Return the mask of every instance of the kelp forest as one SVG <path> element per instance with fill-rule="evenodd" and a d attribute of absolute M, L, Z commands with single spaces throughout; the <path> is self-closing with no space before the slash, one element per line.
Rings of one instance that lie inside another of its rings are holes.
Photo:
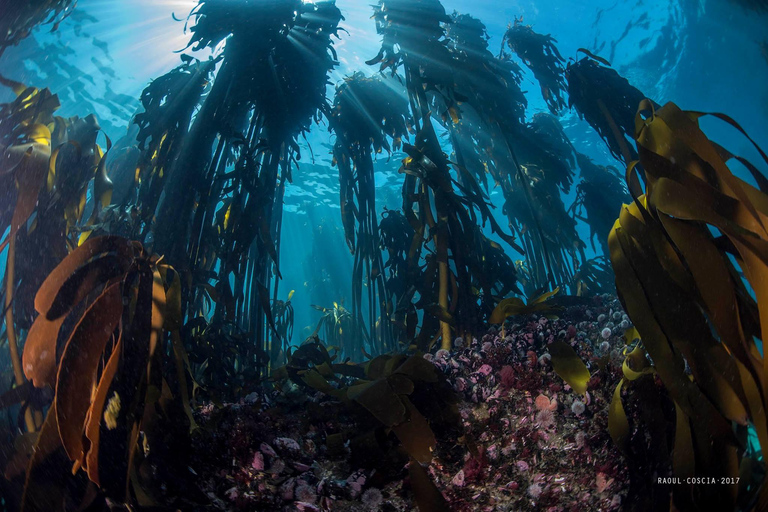
<path fill-rule="evenodd" d="M 668 36 L 682 21 L 656 28 L 644 13 L 607 47 L 581 32 L 564 34 L 580 42 L 575 53 L 510 5 L 472 15 L 472 2 L 388 0 L 348 8 L 335 0 L 194 0 L 174 2 L 174 63 L 144 83 L 135 97 L 117 94 L 118 74 L 93 56 L 107 80 L 103 100 L 91 92 L 97 83 L 65 63 L 79 52 L 45 41 L 71 29 L 117 65 L 96 28 L 122 19 L 93 16 L 95 2 L 67 0 L 0 1 L 0 180 L 0 470 L 0 511 L 383 511 L 768 510 L 768 366 L 761 332 L 768 324 L 768 156 L 760 145 L 768 139 L 724 112 L 706 111 L 624 66 L 612 66 L 634 25 Z M 765 21 L 768 7 L 761 1 L 694 0 L 680 4 L 705 16 L 708 8 Z M 151 38 L 131 59 L 136 68 L 151 60 Z M 751 43 L 768 71 L 768 42 Z M 685 83 L 710 80 L 713 72 L 699 70 Z M 621 8 L 600 9 L 594 27 Z M 648 68 L 663 75 L 670 54 Z M 350 64 L 350 47 L 362 48 L 355 65 Z"/>

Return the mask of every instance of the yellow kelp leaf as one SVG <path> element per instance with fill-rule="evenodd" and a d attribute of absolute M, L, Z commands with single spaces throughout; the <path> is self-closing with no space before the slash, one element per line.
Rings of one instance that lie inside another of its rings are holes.
<path fill-rule="evenodd" d="M 540 312 L 548 317 L 551 313 L 558 312 L 560 308 L 547 303 L 545 301 L 559 292 L 559 288 L 556 288 L 550 292 L 547 292 L 533 299 L 527 305 L 519 297 L 513 297 L 502 300 L 493 311 L 488 322 L 495 324 L 502 323 L 507 318 L 511 316 L 524 315 Z"/>
<path fill-rule="evenodd" d="M 624 377 L 627 381 L 633 381 L 642 376 L 653 372 L 653 368 L 646 356 L 645 350 L 641 344 L 638 344 L 630 353 L 626 355 L 625 359 L 622 365 L 622 369 Z"/>
<path fill-rule="evenodd" d="M 27 135 L 27 138 L 32 142 L 40 144 L 51 145 L 51 133 L 49 129 L 46 125 L 41 124 L 37 124 L 33 125 Z"/>
<path fill-rule="evenodd" d="M 589 371 L 584 363 L 579 357 L 570 345 L 560 340 L 557 340 L 548 346 L 554 371 L 576 392 L 583 395 L 587 390 L 587 385 L 591 377 Z"/>
<path fill-rule="evenodd" d="M 406 409 L 400 397 L 394 393 L 386 379 L 380 379 L 375 381 L 358 384 L 349 387 L 347 394 L 348 398 L 355 401 L 361 405 L 386 426 L 391 427 L 402 423 L 406 418 Z"/>
<path fill-rule="evenodd" d="M 623 337 L 627 345 L 629 345 L 635 340 L 640 338 L 639 332 L 638 332 L 636 327 L 632 326 L 624 332 Z"/>
<path fill-rule="evenodd" d="M 418 461 L 412 459 L 409 464 L 409 473 L 411 485 L 419 512 L 442 512 L 449 511 L 450 507 L 446 501 L 442 494 L 431 479 L 428 472 L 421 465 Z"/>
<path fill-rule="evenodd" d="M 314 389 L 327 394 L 334 390 L 323 376 L 318 371 L 311 369 L 304 372 L 300 372 L 302 380 L 309 386 Z"/>
<path fill-rule="evenodd" d="M 612 439 L 617 446 L 623 453 L 627 452 L 630 431 L 628 422 L 621 398 L 621 392 L 625 381 L 622 379 L 617 385 L 613 394 L 608 411 L 608 429 Z"/>
<path fill-rule="evenodd" d="M 391 428 L 408 454 L 419 462 L 427 464 L 432 461 L 432 454 L 437 442 L 434 434 L 427 421 L 424 417 L 416 408 L 407 397 L 401 397 L 408 411 L 408 419 L 404 422 Z"/>

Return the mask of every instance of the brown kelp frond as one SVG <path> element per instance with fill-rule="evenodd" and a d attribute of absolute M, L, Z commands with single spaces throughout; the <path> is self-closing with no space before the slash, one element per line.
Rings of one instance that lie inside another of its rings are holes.
<path fill-rule="evenodd" d="M 331 355 L 317 337 L 309 337 L 289 358 L 288 364 L 273 373 L 273 379 L 279 382 L 289 379 L 299 386 L 323 393 L 344 403 L 357 419 L 357 430 L 328 436 L 327 446 L 330 451 L 348 444 L 351 458 L 354 463 L 377 470 L 385 481 L 399 477 L 404 463 L 410 460 L 411 476 L 421 465 L 431 463 L 438 442 L 458 442 L 462 429 L 457 407 L 457 399 L 440 372 L 420 354 L 410 355 L 382 355 L 360 364 L 336 361 L 336 355 Z M 422 469 L 423 474 L 410 482 L 419 508 L 424 511 L 445 510 L 447 505 L 432 480 Z M 433 508 L 440 503 L 443 508 Z"/>
<path fill-rule="evenodd" d="M 409 127 L 407 98 L 399 83 L 388 80 L 379 75 L 368 77 L 359 72 L 345 78 L 337 88 L 331 116 L 330 127 L 344 143 L 343 150 L 351 153 L 371 147 L 374 153 L 399 149 L 402 138 L 407 136 Z"/>
<path fill-rule="evenodd" d="M 315 305 L 311 307 L 321 312 L 322 316 L 319 321 L 315 331 L 323 333 L 323 337 L 330 346 L 336 347 L 340 354 L 347 358 L 354 358 L 359 360 L 361 344 L 360 336 L 367 336 L 365 326 L 358 324 L 358 319 L 347 309 L 342 304 L 335 302 L 331 308 Z"/>
<path fill-rule="evenodd" d="M 179 152 L 189 128 L 193 114 L 198 107 L 215 65 L 214 59 L 204 62 L 183 56 L 184 63 L 173 70 L 154 80 L 144 90 L 140 97 L 143 110 L 135 116 L 134 122 L 139 128 L 135 139 L 141 154 L 134 171 L 134 179 L 129 197 L 141 213 L 143 229 L 146 233 L 149 228 L 162 192 L 164 184 L 173 163 Z"/>
<path fill-rule="evenodd" d="M 29 35 L 32 30 L 39 25 L 46 24 L 53 24 L 51 31 L 55 31 L 59 25 L 75 8 L 76 0 L 36 0 L 27 2 L 4 1 L 0 6 L 2 13 L 0 17 L 0 56 L 7 47 L 14 46 Z"/>
<path fill-rule="evenodd" d="M 521 165 L 520 178 L 515 177 L 514 188 L 505 196 L 504 211 L 514 224 L 518 232 L 529 235 L 522 238 L 534 289 L 548 288 L 553 284 L 567 285 L 571 281 L 574 270 L 584 246 L 577 233 L 575 220 L 568 214 L 559 189 L 555 183 L 547 179 L 545 170 L 535 165 Z"/>
<path fill-rule="evenodd" d="M 365 63 L 369 65 L 380 64 L 380 71 L 388 69 L 395 73 L 406 57 L 412 59 L 413 65 L 421 68 L 423 74 L 428 75 L 433 82 L 438 77 L 444 78 L 437 82 L 448 83 L 449 78 L 446 70 L 439 67 L 448 60 L 447 50 L 441 40 L 445 34 L 441 23 L 449 23 L 450 19 L 439 0 L 394 0 L 385 2 L 381 0 L 374 7 L 373 19 L 376 23 L 377 33 L 383 36 L 381 49 L 376 57 Z"/>
<path fill-rule="evenodd" d="M 407 97 L 398 82 L 384 79 L 381 75 L 368 78 L 361 73 L 355 73 L 338 86 L 330 118 L 330 128 L 336 133 L 336 141 L 333 148 L 334 162 L 339 171 L 342 221 L 347 242 L 354 255 L 352 302 L 352 314 L 355 319 L 354 326 L 361 330 L 356 333 L 349 331 L 348 335 L 359 339 L 371 337 L 371 352 L 377 355 L 392 349 L 389 316 L 381 252 L 378 247 L 378 226 L 376 208 L 376 189 L 373 158 L 375 154 L 400 148 L 402 139 L 408 132 L 410 126 Z M 365 337 L 363 316 L 366 305 L 368 314 L 368 331 Z M 367 301 L 363 300 L 364 282 L 368 285 Z"/>
<path fill-rule="evenodd" d="M 570 288 L 574 295 L 582 297 L 589 297 L 606 294 L 616 294 L 614 273 L 607 256 L 603 256 L 590 259 L 583 262 L 578 266 L 570 284 Z"/>
<path fill-rule="evenodd" d="M 588 55 L 577 61 L 569 63 L 565 73 L 568 83 L 569 107 L 575 107 L 578 114 L 590 124 L 607 144 L 611 152 L 617 159 L 622 159 L 627 165 L 635 156 L 634 150 L 628 141 L 634 139 L 634 117 L 639 103 L 647 97 L 603 61 L 599 61 Z"/>
<path fill-rule="evenodd" d="M 485 25 L 479 20 L 469 15 L 454 13 L 450 16 L 452 23 L 446 25 L 446 34 L 448 46 L 451 52 L 456 95 L 479 112 L 483 120 L 491 125 L 498 124 L 505 128 L 509 129 L 524 122 L 527 100 L 519 87 L 523 72 L 517 64 L 508 59 L 495 57 L 488 49 L 488 37 Z M 458 112 L 448 112 L 451 117 L 457 116 Z"/>
<path fill-rule="evenodd" d="M 763 334 L 768 326 L 768 264 L 768 232 L 764 226 L 768 208 L 768 196 L 732 174 L 726 164 L 731 157 L 706 137 L 697 124 L 703 113 L 682 111 L 671 102 L 656 111 L 650 101 L 642 102 L 634 123 L 640 163 L 629 167 L 627 175 L 634 202 L 624 207 L 608 239 L 618 292 L 650 358 L 677 411 L 672 467 L 677 477 L 737 478 L 741 464 L 749 464 L 755 455 L 746 452 L 739 438 L 749 424 L 754 428 L 762 448 L 768 445 L 768 424 L 766 420 L 765 368 L 761 351 Z M 738 501 L 746 508 L 764 509 L 768 504 L 768 489 L 761 480 L 725 491 L 686 482 L 673 488 L 675 507 L 733 509 Z M 621 405 L 615 404 L 612 422 L 614 433 L 625 432 Z M 632 362 L 613 400 L 621 400 L 621 389 L 642 369 Z M 638 170 L 645 181 L 645 194 L 633 176 Z M 729 117 L 714 115 L 741 130 Z M 618 441 L 626 443 L 626 435 L 620 435 Z"/>
<path fill-rule="evenodd" d="M 554 116 L 544 113 L 539 113 L 534 115 L 530 123 L 526 124 L 516 135 L 514 144 L 519 163 L 526 165 L 534 165 L 543 170 L 546 180 L 558 186 L 565 194 L 569 193 L 573 181 L 576 164 L 575 151 L 570 141 L 564 132 L 561 124 Z"/>
<path fill-rule="evenodd" d="M 533 30 L 531 25 L 524 25 L 522 18 L 516 18 L 513 25 L 509 27 L 504 36 L 503 44 L 519 57 L 532 72 L 539 83 L 543 97 L 549 107 L 550 111 L 555 114 L 566 107 L 565 97 L 566 87 L 564 75 L 563 59 L 555 45 L 557 41 L 549 35 L 538 34 Z"/>
<path fill-rule="evenodd" d="M 17 329 L 27 329 L 34 312 L 32 305 L 35 293 L 44 278 L 73 247 L 88 238 L 90 229 L 102 208 L 109 204 L 113 185 L 106 175 L 104 153 L 96 142 L 100 129 L 95 117 L 65 119 L 54 115 L 60 100 L 47 89 L 39 89 L 3 79 L 2 83 L 12 88 L 17 96 L 13 102 L 0 105 L 0 150 L 3 154 L 0 169 L 0 231 L 7 232 L 8 255 L 5 272 L 5 324 L 17 387 L 25 382 L 18 354 Z M 32 421 L 28 410 L 26 414 L 26 429 L 33 431 L 41 425 Z M 91 208 L 91 217 L 85 222 L 86 206 Z M 91 189 L 93 200 L 89 206 L 87 199 Z"/>
<path fill-rule="evenodd" d="M 497 324 L 504 322 L 509 316 L 528 315 L 535 313 L 540 313 L 546 316 L 550 315 L 555 316 L 561 308 L 548 303 L 547 300 L 553 297 L 560 291 L 557 287 L 555 290 L 543 293 L 537 297 L 531 298 L 527 303 L 518 297 L 513 297 L 502 300 L 493 311 L 489 320 L 490 323 Z"/>
<path fill-rule="evenodd" d="M 602 166 L 595 163 L 587 156 L 577 153 L 581 179 L 577 186 L 577 197 L 570 210 L 575 217 L 587 223 L 590 228 L 590 241 L 594 250 L 594 242 L 596 237 L 604 255 L 608 257 L 608 237 L 616 217 L 622 205 L 628 203 L 631 199 L 622 176 L 617 169 L 610 166 Z"/>
<path fill-rule="evenodd" d="M 188 350 L 190 369 L 193 380 L 191 398 L 199 402 L 211 400 L 216 403 L 237 400 L 258 388 L 260 367 L 266 364 L 264 360 L 266 354 L 258 352 L 249 337 L 234 323 L 216 318 L 209 321 L 202 315 L 187 321 L 180 332 L 184 347 Z"/>
<path fill-rule="evenodd" d="M 23 510 L 44 510 L 46 497 L 42 489 L 48 479 L 49 459 L 64 455 L 74 463 L 73 471 L 80 469 L 110 498 L 120 502 L 132 502 L 141 483 L 136 474 L 140 465 L 148 462 L 147 453 L 141 449 L 139 434 L 145 432 L 144 446 L 149 447 L 164 440 L 150 435 L 159 416 L 169 421 L 171 397 L 176 396 L 187 413 L 185 417 L 175 417 L 177 435 L 182 435 L 195 425 L 187 401 L 185 355 L 179 336 L 181 321 L 179 276 L 169 267 L 146 253 L 138 243 L 117 237 L 96 237 L 87 241 L 63 260 L 46 279 L 35 298 L 35 306 L 39 314 L 29 333 L 24 351 L 24 372 L 36 387 L 51 386 L 56 391 L 28 469 Z M 171 353 L 177 366 L 175 375 L 164 375 L 164 358 Z"/>

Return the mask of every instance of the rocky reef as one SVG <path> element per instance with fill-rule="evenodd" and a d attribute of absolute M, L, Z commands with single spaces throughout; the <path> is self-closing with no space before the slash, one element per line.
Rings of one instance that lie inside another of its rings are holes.
<path fill-rule="evenodd" d="M 617 300 L 607 295 L 567 307 L 555 318 L 533 315 L 513 318 L 500 328 L 494 327 L 473 339 L 456 338 L 453 349 L 424 354 L 444 375 L 459 397 L 458 405 L 463 433 L 455 437 L 437 432 L 437 445 L 428 473 L 453 510 L 619 510 L 630 488 L 626 461 L 612 443 L 607 429 L 609 401 L 621 373 L 623 334 L 630 325 Z M 361 455 L 346 443 L 338 443 L 339 433 L 355 428 L 355 419 L 340 402 L 322 393 L 284 385 L 273 391 L 251 394 L 238 404 L 205 405 L 196 412 L 201 427 L 196 438 L 193 467 L 214 510 L 412 510 L 416 508 L 406 465 L 391 467 L 398 460 L 384 453 Z M 576 394 L 553 370 L 547 344 L 558 339 L 567 341 L 589 367 L 592 376 L 585 395 Z"/>

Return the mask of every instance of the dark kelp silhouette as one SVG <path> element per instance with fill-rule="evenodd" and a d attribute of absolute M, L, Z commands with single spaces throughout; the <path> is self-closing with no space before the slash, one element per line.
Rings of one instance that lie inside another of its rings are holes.
<path fill-rule="evenodd" d="M 378 226 L 373 159 L 376 153 L 400 149 L 403 137 L 407 135 L 409 126 L 407 98 L 396 88 L 397 82 L 385 80 L 379 76 L 368 78 L 357 72 L 338 86 L 329 125 L 337 137 L 333 151 L 335 164 L 339 170 L 342 220 L 348 244 L 355 257 L 353 271 L 352 313 L 359 326 L 367 325 L 367 332 L 355 333 L 370 340 L 370 352 L 378 355 L 393 349 L 389 315 L 392 307 L 388 300 L 383 272 L 383 261 L 378 242 Z M 368 295 L 366 304 L 362 300 L 364 281 L 367 286 Z M 363 321 L 363 309 L 368 311 L 368 322 Z M 376 328 L 377 320 L 381 328 Z"/>
<path fill-rule="evenodd" d="M 455 96 L 462 99 L 461 109 L 446 107 L 450 115 L 443 115 L 444 124 L 451 134 L 457 163 L 472 172 L 473 176 L 487 187 L 488 174 L 500 186 L 505 199 L 504 212 L 525 249 L 510 245 L 526 255 L 531 272 L 530 279 L 537 291 L 569 283 L 580 247 L 573 223 L 567 220 L 557 187 L 567 193 L 572 182 L 575 164 L 572 147 L 557 120 L 551 116 L 537 114 L 530 123 L 524 123 L 525 99 L 519 87 L 520 69 L 506 57 L 496 58 L 489 52 L 484 25 L 471 16 L 454 14 L 447 30 L 452 57 L 451 63 L 455 84 Z M 539 178 L 531 179 L 530 173 L 538 174 Z"/>
<path fill-rule="evenodd" d="M 291 167 L 300 157 L 297 139 L 320 115 L 329 113 L 326 97 L 327 73 L 336 65 L 332 43 L 342 17 L 333 2 L 308 3 L 294 0 L 267 3 L 247 2 L 236 4 L 220 0 L 202 0 L 195 9 L 190 46 L 195 50 L 215 46 L 226 39 L 218 73 L 173 161 L 164 188 L 164 200 L 158 205 L 154 230 L 155 247 L 184 271 L 189 271 L 198 285 L 184 292 L 184 306 L 196 307 L 195 293 L 202 293 L 217 264 L 221 314 L 251 333 L 258 352 L 283 343 L 276 334 L 270 304 L 276 301 L 282 200 L 286 182 L 291 179 Z M 230 285 L 229 275 L 234 275 L 234 290 Z"/>
<path fill-rule="evenodd" d="M 458 180 L 451 175 L 451 163 L 440 145 L 431 115 L 432 105 L 443 105 L 444 119 L 457 120 L 460 92 L 456 89 L 451 71 L 453 58 L 446 41 L 444 24 L 452 21 L 438 0 L 381 2 L 374 9 L 377 30 L 382 36 L 382 50 L 369 64 L 380 64 L 380 70 L 390 69 L 393 74 L 402 67 L 416 132 L 414 144 L 404 144 L 404 151 L 408 154 L 401 169 L 405 176 L 403 188 L 403 210 L 415 234 L 408 255 L 410 268 L 417 267 L 425 248 L 435 252 L 427 257 L 424 279 L 437 279 L 420 288 L 420 307 L 440 321 L 440 332 L 434 337 L 422 328 L 419 340 L 440 339 L 443 347 L 451 347 L 453 327 L 459 335 L 467 335 L 481 323 L 491 308 L 482 304 L 473 288 L 487 268 L 482 267 L 482 255 L 462 250 L 468 242 L 476 247 L 486 247 L 478 223 L 478 211 L 484 222 L 490 222 L 492 230 L 513 245 L 512 238 L 503 233 L 493 217 L 481 188 L 466 168 L 460 165 L 456 166 Z M 493 301 L 492 288 L 498 283 L 485 279 L 484 301 Z M 513 267 L 509 261 L 505 272 L 514 273 Z"/>
<path fill-rule="evenodd" d="M 623 204 L 629 203 L 631 199 L 622 176 L 618 170 L 611 166 L 603 166 L 595 164 L 590 158 L 578 152 L 577 156 L 581 179 L 577 186 L 577 196 L 570 210 L 575 217 L 590 225 L 590 241 L 594 250 L 594 243 L 596 238 L 600 245 L 603 255 L 608 256 L 608 236 L 613 226 L 617 214 Z"/>
<path fill-rule="evenodd" d="M 551 112 L 555 114 L 565 108 L 565 94 L 566 88 L 563 63 L 565 62 L 555 45 L 557 41 L 549 35 L 544 35 L 534 32 L 531 25 L 524 25 L 522 18 L 516 18 L 513 25 L 509 27 L 504 36 L 503 44 L 519 57 L 533 73 L 541 88 L 542 95 Z"/>
<path fill-rule="evenodd" d="M 76 0 L 38 0 L 30 2 L 18 2 L 11 0 L 0 1 L 0 11 L 2 15 L 0 19 L 0 57 L 7 47 L 16 45 L 22 40 L 27 37 L 32 29 L 41 24 L 53 24 L 52 30 L 56 30 L 58 26 L 71 12 L 75 8 Z"/>
<path fill-rule="evenodd" d="M 636 154 L 630 142 L 634 137 L 634 117 L 638 104 L 646 98 L 642 92 L 635 88 L 624 78 L 611 68 L 608 62 L 584 50 L 579 50 L 587 54 L 581 60 L 569 63 L 565 74 L 568 82 L 569 106 L 575 108 L 579 115 L 589 123 L 605 141 L 613 155 L 627 164 L 635 158 Z"/>

